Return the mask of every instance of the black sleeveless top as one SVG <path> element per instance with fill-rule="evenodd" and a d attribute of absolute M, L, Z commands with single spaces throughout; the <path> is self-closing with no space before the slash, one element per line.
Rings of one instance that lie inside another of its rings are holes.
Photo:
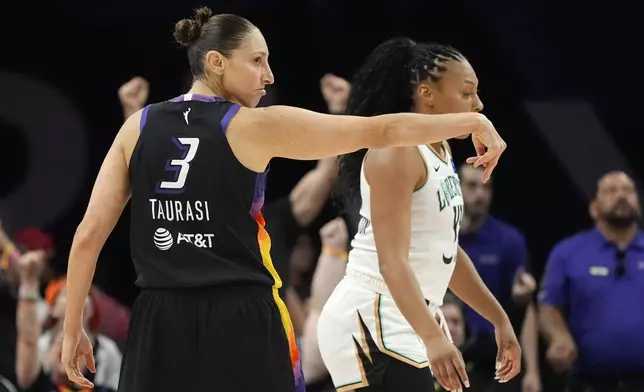
<path fill-rule="evenodd" d="M 136 285 L 146 288 L 198 287 L 221 285 L 241 282 L 272 287 L 279 280 L 269 257 L 270 239 L 264 228 L 264 220 L 261 213 L 267 172 L 257 173 L 245 168 L 235 157 L 228 143 L 225 133 L 229 122 L 239 110 L 239 106 L 219 98 L 187 94 L 169 101 L 147 106 L 143 110 L 141 120 L 141 133 L 130 162 L 131 204 L 131 250 L 137 276 Z"/>

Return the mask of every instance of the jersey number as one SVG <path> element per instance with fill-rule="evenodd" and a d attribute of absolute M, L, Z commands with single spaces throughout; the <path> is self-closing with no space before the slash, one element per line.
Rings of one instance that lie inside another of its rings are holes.
<path fill-rule="evenodd" d="M 182 153 L 180 159 L 170 159 L 166 165 L 165 171 L 174 173 L 174 181 L 159 181 L 157 188 L 157 193 L 174 194 L 178 194 L 183 192 L 188 174 L 190 169 L 190 163 L 194 158 L 197 152 L 200 140 L 197 138 L 186 137 L 188 138 L 173 138 L 174 143 Z"/>
<path fill-rule="evenodd" d="M 454 214 L 453 228 L 454 232 L 454 242 L 457 242 L 461 224 L 462 223 L 463 213 L 463 209 L 464 211 L 463 205 L 453 206 Z"/>

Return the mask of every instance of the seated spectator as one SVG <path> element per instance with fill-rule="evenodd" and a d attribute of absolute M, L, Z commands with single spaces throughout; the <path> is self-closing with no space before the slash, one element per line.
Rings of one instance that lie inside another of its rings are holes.
<path fill-rule="evenodd" d="M 108 392 L 117 390 L 121 361 L 121 355 L 114 341 L 102 335 L 94 333 L 92 327 L 100 324 L 100 315 L 96 312 L 95 301 L 90 294 L 83 311 L 85 329 L 90 335 L 94 351 L 95 365 L 95 373 L 90 372 L 85 364 L 84 372 L 89 380 L 95 384 L 93 389 L 82 389 L 71 383 L 68 379 L 61 361 L 63 322 L 66 303 L 65 278 L 50 282 L 46 290 L 45 298 L 51 309 L 48 320 L 44 324 L 45 329 L 43 333 L 43 324 L 32 321 L 34 317 L 33 309 L 24 307 L 19 309 L 18 338 L 19 343 L 23 348 L 18 351 L 16 362 L 16 371 L 19 386 L 28 392 L 57 391 L 75 391 L 80 390 L 84 392 L 97 391 Z"/>
<path fill-rule="evenodd" d="M 284 299 L 289 311 L 296 335 L 297 336 L 301 335 L 304 323 L 307 317 L 308 311 L 308 302 L 310 295 L 311 283 L 317 255 L 318 246 L 309 234 L 303 233 L 297 239 L 295 245 L 292 250 L 288 261 L 290 277 L 289 278 L 289 286 L 285 288 L 285 295 Z"/>
<path fill-rule="evenodd" d="M 569 372 L 568 392 L 643 392 L 644 387 L 644 234 L 638 224 L 641 214 L 638 195 L 632 179 L 622 172 L 612 172 L 603 176 L 598 182 L 595 195 L 588 208 L 596 227 L 563 240 L 554 247 L 547 262 L 540 298 L 541 327 L 548 343 L 546 357 L 555 371 L 562 373 Z"/>

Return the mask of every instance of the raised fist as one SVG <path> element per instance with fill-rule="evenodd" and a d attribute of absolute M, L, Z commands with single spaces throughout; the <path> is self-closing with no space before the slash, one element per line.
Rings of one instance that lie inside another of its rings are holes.
<path fill-rule="evenodd" d="M 149 83 L 141 77 L 135 77 L 127 82 L 119 88 L 118 95 L 126 117 L 128 117 L 135 112 L 142 108 L 148 100 L 149 90 Z"/>
<path fill-rule="evenodd" d="M 332 74 L 326 74 L 320 81 L 321 92 L 328 107 L 329 112 L 334 113 L 341 113 L 345 111 L 351 88 L 351 86 L 347 80 Z"/>

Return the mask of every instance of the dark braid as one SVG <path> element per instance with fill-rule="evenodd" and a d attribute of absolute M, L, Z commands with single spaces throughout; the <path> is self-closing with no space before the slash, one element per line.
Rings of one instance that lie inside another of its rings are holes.
<path fill-rule="evenodd" d="M 448 46 L 437 44 L 417 43 L 407 38 L 394 38 L 379 45 L 368 57 L 355 76 L 347 106 L 346 115 L 373 116 L 394 113 L 409 112 L 413 106 L 414 88 L 420 82 L 426 81 L 439 82 L 441 73 L 446 70 L 445 61 L 464 61 L 465 57 L 457 50 Z M 339 157 L 340 173 L 339 183 L 343 201 L 348 209 L 358 209 L 360 202 L 360 175 L 362 163 L 367 150 L 364 149 Z"/>

